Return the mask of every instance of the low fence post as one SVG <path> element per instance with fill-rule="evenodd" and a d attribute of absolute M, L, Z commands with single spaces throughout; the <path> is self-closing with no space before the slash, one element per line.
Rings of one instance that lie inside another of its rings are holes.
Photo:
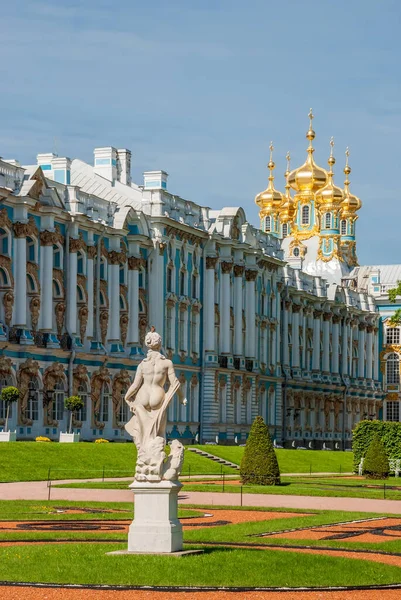
<path fill-rule="evenodd" d="M 242 508 L 243 504 L 243 487 L 241 483 L 240 492 L 240 505 Z"/>
<path fill-rule="evenodd" d="M 49 480 L 48 483 L 48 501 L 50 501 L 51 491 L 51 480 Z"/>
<path fill-rule="evenodd" d="M 225 475 L 223 472 L 222 477 L 222 491 L 224 494 L 225 488 Z"/>
<path fill-rule="evenodd" d="M 105 467 L 103 464 L 102 475 L 102 482 L 104 482 L 105 471 Z"/>
<path fill-rule="evenodd" d="M 386 498 L 386 485 L 384 482 L 383 487 L 383 494 L 385 500 Z"/>
<path fill-rule="evenodd" d="M 189 464 L 188 469 L 188 478 L 190 481 L 191 472 L 191 468 Z"/>
<path fill-rule="evenodd" d="M 340 462 L 340 476 L 342 473 L 342 466 Z"/>
<path fill-rule="evenodd" d="M 310 464 L 310 477 L 312 474 L 312 464 Z"/>

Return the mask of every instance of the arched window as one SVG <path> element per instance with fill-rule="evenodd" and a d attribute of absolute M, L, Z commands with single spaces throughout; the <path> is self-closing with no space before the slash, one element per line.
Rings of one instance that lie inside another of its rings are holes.
<path fill-rule="evenodd" d="M 6 256 L 10 256 L 10 246 L 9 239 L 10 235 L 8 231 L 2 228 L 0 228 L 0 253 Z"/>
<path fill-rule="evenodd" d="M 183 245 L 180 250 L 180 260 L 182 265 L 186 264 L 185 263 L 185 250 Z"/>
<path fill-rule="evenodd" d="M 173 269 L 170 265 L 168 268 L 167 266 L 167 275 L 166 286 L 167 292 L 173 293 Z"/>
<path fill-rule="evenodd" d="M 35 239 L 28 236 L 26 239 L 26 257 L 27 261 L 36 262 L 37 262 L 36 241 Z"/>
<path fill-rule="evenodd" d="M 394 384 L 396 385 L 400 383 L 400 362 L 398 354 L 392 353 L 387 357 L 386 364 L 386 380 L 387 384 Z"/>
<path fill-rule="evenodd" d="M 107 263 L 105 257 L 102 256 L 100 260 L 100 278 L 104 280 L 107 280 Z"/>
<path fill-rule="evenodd" d="M 126 310 L 125 300 L 123 295 L 120 295 L 119 299 L 120 299 L 119 303 L 120 307 L 120 310 Z"/>
<path fill-rule="evenodd" d="M 6 270 L 2 268 L 0 268 L 0 287 L 10 287 L 11 285 L 10 279 L 8 274 Z"/>
<path fill-rule="evenodd" d="M 303 207 L 302 205 L 301 220 L 301 224 L 304 225 L 309 225 L 310 223 L 310 206 L 308 205 L 304 205 Z"/>
<path fill-rule="evenodd" d="M 27 292 L 29 293 L 33 293 L 37 291 L 36 288 L 36 286 L 34 278 L 29 274 L 27 274 Z"/>
<path fill-rule="evenodd" d="M 120 405 L 118 417 L 118 421 L 121 423 L 126 423 L 130 418 L 129 409 L 127 404 L 125 401 L 125 395 L 128 389 L 124 388 L 123 388 L 120 393 L 121 394 L 120 401 Z"/>
<path fill-rule="evenodd" d="M 347 233 L 347 222 L 344 218 L 342 221 L 341 219 L 340 231 L 341 235 L 346 235 Z"/>
<path fill-rule="evenodd" d="M 192 275 L 191 288 L 191 292 L 192 298 L 196 298 L 197 296 L 197 279 L 196 275 Z"/>
<path fill-rule="evenodd" d="M 297 247 L 296 246 L 293 250 L 293 253 L 294 257 L 299 257 L 300 255 L 300 249 Z"/>
<path fill-rule="evenodd" d="M 185 273 L 184 271 L 180 271 L 179 288 L 179 294 L 180 296 L 184 296 L 185 294 Z"/>
<path fill-rule="evenodd" d="M 327 212 L 325 215 L 325 228 L 330 230 L 332 222 L 332 217 L 331 213 Z"/>
<path fill-rule="evenodd" d="M 107 383 L 104 383 L 102 387 L 101 393 L 100 412 L 100 421 L 107 423 L 109 419 L 110 390 L 110 389 Z"/>
<path fill-rule="evenodd" d="M 169 349 L 173 349 L 174 347 L 173 343 L 172 324 L 174 313 L 174 306 L 172 306 L 168 304 L 166 310 L 166 347 Z"/>
<path fill-rule="evenodd" d="M 85 297 L 82 289 L 81 286 L 77 286 L 77 301 L 79 302 L 83 302 L 85 299 Z"/>
<path fill-rule="evenodd" d="M 39 383 L 37 378 L 32 378 L 28 384 L 28 397 L 26 413 L 27 418 L 33 421 L 37 421 L 39 417 L 38 413 L 39 407 Z"/>
<path fill-rule="evenodd" d="M 282 236 L 283 238 L 287 236 L 288 234 L 288 224 L 286 223 L 285 222 L 282 226 Z"/>
<path fill-rule="evenodd" d="M 271 218 L 270 216 L 266 216 L 265 219 L 265 230 L 266 232 L 270 232 L 271 230 Z"/>
<path fill-rule="evenodd" d="M 3 388 L 7 387 L 12 385 L 12 380 L 11 376 L 6 376 L 2 375 L 0 378 L 0 395 Z M 0 400 L 0 419 L 6 419 L 7 415 L 7 407 L 6 403 Z M 12 417 L 12 403 L 10 403 L 9 408 L 9 419 L 13 418 Z"/>
<path fill-rule="evenodd" d="M 56 384 L 54 389 L 53 408 L 53 419 L 59 421 L 63 420 L 64 412 L 64 398 L 65 396 L 64 385 L 61 381 Z"/>
<path fill-rule="evenodd" d="M 87 385 L 84 383 L 78 387 L 78 395 L 81 399 L 83 402 L 83 406 L 81 410 L 77 412 L 77 420 L 81 421 L 82 422 L 86 421 L 87 417 L 87 402 L 88 400 Z"/>
<path fill-rule="evenodd" d="M 56 298 L 62 298 L 62 291 L 60 285 L 58 281 L 54 279 L 53 282 L 53 297 Z"/>
<path fill-rule="evenodd" d="M 104 295 L 102 291 L 100 291 L 100 306 L 103 308 L 107 308 L 107 303 Z"/>

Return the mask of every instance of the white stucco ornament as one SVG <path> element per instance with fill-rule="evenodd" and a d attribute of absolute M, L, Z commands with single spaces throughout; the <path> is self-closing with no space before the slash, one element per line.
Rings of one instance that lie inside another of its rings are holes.
<path fill-rule="evenodd" d="M 162 341 L 161 337 L 156 331 L 151 331 L 146 335 L 145 344 L 148 349 L 147 357 L 138 365 L 134 381 L 128 390 L 125 399 L 132 413 L 132 417 L 125 427 L 126 431 L 133 437 L 137 450 L 137 460 L 135 476 L 135 481 L 146 482 L 159 482 L 163 480 L 177 480 L 180 472 L 183 460 L 184 447 L 178 440 L 174 440 L 171 445 L 171 452 L 166 461 L 165 444 L 167 413 L 168 407 L 176 392 L 182 404 L 186 405 L 187 401 L 182 391 L 180 382 L 176 376 L 172 361 L 168 359 L 160 352 Z M 165 390 L 167 379 L 169 383 L 169 389 Z"/>

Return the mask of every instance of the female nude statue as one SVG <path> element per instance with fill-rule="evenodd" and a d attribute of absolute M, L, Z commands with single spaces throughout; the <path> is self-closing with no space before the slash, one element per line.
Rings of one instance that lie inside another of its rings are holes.
<path fill-rule="evenodd" d="M 175 374 L 173 363 L 160 353 L 161 343 L 161 336 L 154 331 L 146 334 L 145 343 L 148 349 L 147 357 L 138 365 L 134 381 L 128 390 L 125 399 L 133 415 L 130 421 L 125 425 L 125 429 L 134 439 L 138 452 L 137 472 L 141 464 L 149 464 L 150 459 L 155 460 L 155 448 L 161 445 L 154 442 L 155 438 L 165 438 L 167 415 L 167 407 L 176 392 L 182 404 L 186 405 L 187 401 L 180 387 L 180 383 Z M 165 457 L 164 452 L 158 451 L 162 463 Z M 164 387 L 168 378 L 170 386 L 166 392 Z"/>

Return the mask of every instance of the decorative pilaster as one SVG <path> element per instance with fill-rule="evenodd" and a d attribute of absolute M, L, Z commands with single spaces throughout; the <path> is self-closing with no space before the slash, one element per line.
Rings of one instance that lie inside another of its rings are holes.
<path fill-rule="evenodd" d="M 129 321 L 127 343 L 131 347 L 130 354 L 132 357 L 143 354 L 140 344 L 139 335 L 139 270 L 141 263 L 141 258 L 139 257 L 132 256 L 128 258 L 128 284 L 129 306 Z"/>
<path fill-rule="evenodd" d="M 373 363 L 372 365 L 373 345 L 373 334 L 374 328 L 372 324 L 368 324 L 366 330 L 366 379 L 372 380 Z"/>
<path fill-rule="evenodd" d="M 345 317 L 343 321 L 342 332 L 342 372 L 343 376 L 349 375 L 349 371 L 348 367 L 349 361 L 348 351 L 349 347 L 349 324 L 350 320 Z"/>
<path fill-rule="evenodd" d="M 77 253 L 81 246 L 82 239 L 76 238 L 70 238 L 69 246 L 68 277 L 68 291 L 67 314 L 67 330 L 73 341 L 73 345 L 77 347 L 83 347 L 79 336 L 77 336 Z"/>
<path fill-rule="evenodd" d="M 214 333 L 215 321 L 215 269 L 218 258 L 216 257 L 206 257 L 206 265 L 205 288 L 204 304 L 205 308 L 204 314 L 205 336 L 205 349 L 206 353 L 214 354 L 219 350 L 215 348 L 215 337 Z M 214 362 L 216 358 L 209 358 L 209 361 Z"/>
<path fill-rule="evenodd" d="M 13 325 L 21 330 L 20 344 L 29 345 L 33 345 L 33 339 L 31 334 L 27 327 L 27 323 L 26 319 L 27 313 L 27 297 L 26 274 L 26 238 L 28 227 L 27 223 L 17 222 L 13 224 L 15 253 L 15 285 L 14 296 L 15 300 L 14 309 Z"/>
<path fill-rule="evenodd" d="M 256 332 L 255 319 L 255 283 L 257 276 L 257 270 L 250 269 L 246 269 L 245 273 L 246 285 L 246 304 L 245 308 L 246 312 L 246 343 L 245 354 L 247 358 L 256 358 L 256 343 L 255 336 Z"/>
<path fill-rule="evenodd" d="M 109 297 L 110 306 L 109 311 L 109 336 L 108 341 L 110 344 L 110 354 L 120 354 L 124 352 L 121 342 L 120 331 L 120 284 L 119 280 L 120 266 L 125 260 L 125 255 L 121 252 L 112 249 L 108 254 L 108 268 L 109 290 L 110 288 Z"/>
<path fill-rule="evenodd" d="M 358 378 L 365 378 L 365 342 L 366 322 L 360 322 L 358 327 L 359 331 L 358 340 Z"/>
<path fill-rule="evenodd" d="M 291 302 L 288 300 L 284 300 L 283 319 L 282 337 L 283 357 L 283 366 L 287 368 L 290 364 L 289 343 L 288 331 L 289 317 L 288 312 L 291 306 Z"/>
<path fill-rule="evenodd" d="M 53 330 L 53 246 L 58 240 L 58 234 L 54 231 L 45 230 L 40 233 L 41 257 L 40 273 L 41 289 L 41 330 L 48 333 L 48 338 L 47 347 L 52 348 L 59 348 L 59 342 Z"/>
<path fill-rule="evenodd" d="M 233 267 L 233 263 L 228 261 L 221 261 L 221 286 L 220 309 L 220 316 L 221 328 L 220 343 L 221 347 L 220 349 L 222 354 L 230 354 L 231 350 L 230 345 L 230 275 Z"/>
<path fill-rule="evenodd" d="M 91 340 L 93 339 L 94 331 L 94 317 L 95 319 L 94 310 L 95 303 L 94 298 L 94 260 L 96 256 L 97 251 L 96 246 L 87 246 L 87 285 L 88 307 L 88 318 L 86 330 L 87 339 Z"/>
<path fill-rule="evenodd" d="M 243 276 L 245 268 L 243 265 L 234 265 L 234 355 L 240 358 L 243 354 L 242 319 L 243 303 Z"/>
<path fill-rule="evenodd" d="M 339 315 L 333 315 L 332 322 L 332 360 L 331 371 L 336 382 L 339 382 L 339 376 L 338 378 L 339 370 L 339 356 L 340 352 L 339 341 L 339 330 L 341 318 Z"/>
<path fill-rule="evenodd" d="M 375 381 L 379 381 L 379 331 L 378 327 L 374 327 L 374 365 L 373 376 Z"/>
<path fill-rule="evenodd" d="M 312 368 L 315 378 L 320 376 L 320 372 L 321 368 L 320 363 L 321 345 L 320 334 L 321 320 L 322 310 L 315 310 L 313 314 L 313 347 Z"/>
<path fill-rule="evenodd" d="M 300 365 L 300 357 L 299 334 L 299 320 L 301 305 L 293 303 L 292 308 L 292 351 L 291 364 L 293 372 L 293 377 L 297 378 L 301 376 Z"/>
<path fill-rule="evenodd" d="M 322 369 L 324 374 L 324 378 L 328 378 L 330 371 L 330 329 L 331 313 L 326 313 L 326 311 L 323 315 L 323 348 Z"/>

